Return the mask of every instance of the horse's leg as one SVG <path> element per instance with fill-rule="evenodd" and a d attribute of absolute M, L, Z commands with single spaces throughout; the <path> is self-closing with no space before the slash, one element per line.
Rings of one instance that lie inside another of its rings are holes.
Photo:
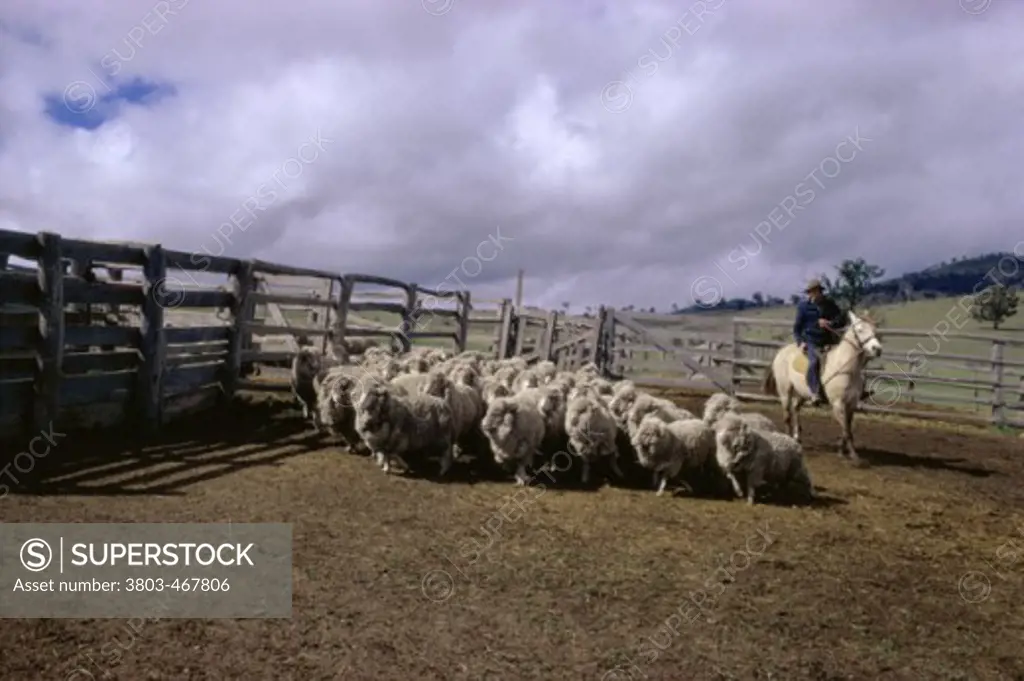
<path fill-rule="evenodd" d="M 791 436 L 799 442 L 801 441 L 800 415 L 800 410 L 803 404 L 803 399 L 798 395 L 791 393 L 792 426 Z"/>
<path fill-rule="evenodd" d="M 850 459 L 851 463 L 857 464 L 859 459 L 853 446 L 852 437 L 852 423 L 853 409 L 842 402 L 837 402 L 833 407 L 833 413 L 835 420 L 839 423 L 842 433 L 839 444 L 839 455 Z"/>
<path fill-rule="evenodd" d="M 863 467 L 867 464 L 858 454 L 854 446 L 854 439 L 852 429 L 852 425 L 855 413 L 855 404 L 846 405 L 844 410 L 842 423 L 843 429 L 843 437 L 846 444 L 846 453 L 852 464 L 858 467 Z"/>
<path fill-rule="evenodd" d="M 783 412 L 783 418 L 787 434 L 793 435 L 792 392 L 792 388 L 790 388 L 784 396 L 780 395 L 780 401 Z"/>

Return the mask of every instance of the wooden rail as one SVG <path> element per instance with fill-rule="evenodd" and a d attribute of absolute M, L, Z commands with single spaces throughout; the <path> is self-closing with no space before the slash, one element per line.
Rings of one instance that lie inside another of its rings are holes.
<path fill-rule="evenodd" d="M 1024 427 L 1024 338 L 976 333 L 945 333 L 939 339 L 935 331 L 886 327 L 880 330 L 885 351 L 882 357 L 871 361 L 866 372 L 873 399 L 861 406 L 866 411 L 880 411 L 908 416 L 971 421 L 1002 427 Z M 746 399 L 766 399 L 759 390 L 764 374 L 778 349 L 789 342 L 792 324 L 786 320 L 739 317 L 735 318 L 689 315 L 659 315 L 616 312 L 611 329 L 598 348 L 605 353 L 599 364 L 606 373 L 652 387 L 727 391 Z"/>
<path fill-rule="evenodd" d="M 227 401 L 240 389 L 287 389 L 286 381 L 247 381 L 255 363 L 290 363 L 304 336 L 329 340 L 369 334 L 394 339 L 406 351 L 414 341 L 450 340 L 455 349 L 464 349 L 468 341 L 472 304 L 469 291 L 440 291 L 384 277 L 361 274 L 346 275 L 272 263 L 174 251 L 152 244 L 103 242 L 64 238 L 52 233 L 29 234 L 0 229 L 0 437 L 26 435 L 55 423 L 65 428 L 128 424 L 139 433 L 148 433 L 180 415 Z M 391 287 L 403 292 L 403 304 L 351 302 L 356 284 Z M 394 329 L 348 326 L 349 307 L 362 312 L 397 313 L 402 320 Z M 202 278 L 228 277 L 227 286 L 200 285 L 192 275 L 179 273 L 202 273 Z M 35 269 L 9 266 L 10 255 L 35 262 Z M 452 328 L 429 328 L 429 319 L 446 319 Z M 285 289 L 302 289 L 311 279 L 317 285 L 308 294 Z M 111 275 L 108 281 L 95 275 L 103 268 Z M 189 279 L 195 286 L 171 285 Z"/>

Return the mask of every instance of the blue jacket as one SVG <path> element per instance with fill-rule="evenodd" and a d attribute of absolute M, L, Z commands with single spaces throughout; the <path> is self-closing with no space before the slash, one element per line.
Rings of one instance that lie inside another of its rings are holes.
<path fill-rule="evenodd" d="M 799 303 L 793 328 L 793 336 L 796 343 L 805 342 L 811 345 L 818 346 L 834 344 L 837 340 L 836 335 L 818 326 L 818 320 L 822 318 L 827 319 L 835 329 L 845 325 L 847 318 L 845 314 L 833 299 L 826 296 L 817 304 L 805 299 Z"/>

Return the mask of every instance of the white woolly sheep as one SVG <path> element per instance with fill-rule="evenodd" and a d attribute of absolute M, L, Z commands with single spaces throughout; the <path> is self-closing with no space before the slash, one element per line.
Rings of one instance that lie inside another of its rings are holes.
<path fill-rule="evenodd" d="M 410 471 L 409 460 L 418 463 L 430 455 L 440 453 L 440 477 L 446 474 L 454 462 L 454 427 L 451 409 L 444 400 L 431 395 L 419 394 L 402 394 L 391 384 L 381 384 L 368 387 L 356 407 L 356 429 L 385 473 L 391 472 L 391 461 L 396 460 Z"/>
<path fill-rule="evenodd" d="M 678 420 L 667 423 L 656 414 L 647 414 L 636 429 L 631 441 L 641 466 L 653 472 L 658 495 L 662 495 L 668 483 L 684 471 L 706 475 L 715 463 L 716 443 L 714 430 L 702 421 L 697 419 Z"/>
<path fill-rule="evenodd" d="M 513 462 L 516 466 L 515 478 L 517 485 L 524 486 L 528 483 L 527 468 L 532 467 L 535 455 L 541 445 L 545 435 L 545 421 L 536 404 L 528 399 L 521 399 L 521 395 L 506 397 L 499 397 L 490 403 L 480 426 L 491 446 L 495 462 L 501 465 Z"/>
<path fill-rule="evenodd" d="M 318 432 L 322 428 L 317 409 L 317 390 L 315 384 L 317 377 L 332 367 L 340 365 L 340 360 L 334 357 L 326 356 L 308 347 L 302 347 L 296 354 L 292 362 L 290 378 L 290 384 L 293 394 L 301 406 L 304 419 L 310 419 Z"/>
<path fill-rule="evenodd" d="M 745 422 L 757 429 L 764 431 L 779 432 L 779 429 L 771 419 L 762 414 L 754 412 L 739 412 L 740 402 L 733 397 L 723 392 L 717 392 L 710 396 L 706 402 L 703 414 L 704 422 L 714 427 L 726 413 L 733 413 L 737 415 Z"/>
<path fill-rule="evenodd" d="M 479 442 L 474 436 L 479 432 L 479 424 L 483 417 L 485 406 L 479 393 L 471 386 L 456 382 L 435 369 L 430 375 L 432 378 L 424 388 L 424 394 L 432 395 L 445 400 L 452 412 L 453 428 L 454 437 L 460 456 Z"/>
<path fill-rule="evenodd" d="M 549 384 L 558 374 L 558 370 L 556 364 L 549 360 L 545 360 L 538 363 L 534 368 L 534 372 L 540 379 L 541 384 Z"/>
<path fill-rule="evenodd" d="M 629 412 L 640 393 L 635 385 L 632 381 L 624 381 L 616 386 L 615 391 L 609 403 L 609 407 L 619 426 L 625 430 L 627 427 L 627 419 Z"/>
<path fill-rule="evenodd" d="M 317 377 L 316 381 L 317 405 L 317 412 L 320 425 L 329 432 L 340 437 L 353 452 L 364 452 L 365 446 L 355 427 L 355 405 L 354 392 L 359 394 L 365 389 L 364 370 L 360 367 L 342 365 L 333 367 Z"/>
<path fill-rule="evenodd" d="M 774 486 L 781 489 L 792 485 L 810 500 L 814 497 L 813 485 L 803 459 L 802 448 L 797 440 L 782 433 L 761 431 L 751 426 L 735 414 L 727 413 L 722 418 L 716 433 L 716 461 L 728 479 L 738 497 L 746 497 L 749 504 L 754 505 L 757 490 L 764 485 Z M 738 473 L 745 473 L 746 488 L 745 492 L 737 477 Z"/>
<path fill-rule="evenodd" d="M 692 419 L 696 417 L 690 412 L 665 399 L 655 397 L 647 393 L 639 393 L 628 412 L 626 425 L 628 434 L 632 438 L 644 417 L 653 413 L 666 422 Z"/>
<path fill-rule="evenodd" d="M 589 482 L 591 464 L 607 457 L 612 471 L 620 479 L 624 477 L 617 461 L 618 449 L 616 445 L 617 425 L 613 416 L 604 403 L 600 395 L 592 390 L 585 390 L 569 399 L 565 409 L 565 428 L 572 453 L 582 460 L 582 473 L 581 480 L 585 485 Z"/>

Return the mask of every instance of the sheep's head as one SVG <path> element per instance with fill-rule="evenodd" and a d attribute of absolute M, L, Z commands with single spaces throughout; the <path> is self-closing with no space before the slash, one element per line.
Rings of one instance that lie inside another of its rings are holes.
<path fill-rule="evenodd" d="M 329 394 L 329 399 L 332 404 L 336 406 L 352 406 L 351 398 L 353 389 L 356 383 L 355 379 L 348 375 L 343 374 L 336 377 Z"/>
<path fill-rule="evenodd" d="M 479 388 L 479 374 L 470 363 L 463 363 L 453 368 L 451 375 L 453 381 L 469 387 Z"/>
<path fill-rule="evenodd" d="M 450 380 L 445 376 L 443 372 L 434 370 L 427 374 L 427 381 L 422 387 L 420 391 L 421 393 L 434 396 L 440 398 L 444 398 L 448 392 L 450 384 Z"/>
<path fill-rule="evenodd" d="M 510 398 L 500 398 L 491 403 L 481 423 L 481 429 L 487 434 L 496 439 L 502 440 L 508 437 L 514 429 L 517 416 L 517 406 Z"/>
<path fill-rule="evenodd" d="M 512 394 L 511 390 L 504 384 L 495 382 L 488 385 L 484 393 L 485 400 L 489 402 L 499 398 L 510 397 Z"/>
<path fill-rule="evenodd" d="M 623 422 L 637 399 L 637 393 L 635 389 L 631 390 L 625 389 L 620 391 L 610 401 L 609 406 L 614 416 L 621 422 Z"/>
<path fill-rule="evenodd" d="M 364 427 L 372 431 L 378 430 L 382 424 L 386 422 L 390 410 L 391 394 L 389 388 L 382 384 L 367 386 L 358 404 L 357 408 Z"/>
<path fill-rule="evenodd" d="M 535 388 L 539 387 L 540 383 L 539 377 L 534 372 L 525 372 L 520 375 L 520 389 L 529 388 Z"/>
<path fill-rule="evenodd" d="M 392 380 L 399 375 L 401 372 L 399 363 L 394 358 L 389 358 L 384 361 L 379 370 L 382 377 L 388 381 Z"/>
<path fill-rule="evenodd" d="M 755 444 L 753 430 L 739 416 L 727 411 L 717 423 L 716 440 L 718 444 L 725 447 L 728 451 L 736 453 L 750 451 Z"/>
<path fill-rule="evenodd" d="M 662 421 L 654 417 L 646 417 L 640 422 L 632 439 L 632 443 L 638 454 L 645 458 L 649 457 L 656 446 L 665 436 L 667 425 Z"/>
<path fill-rule="evenodd" d="M 297 379 L 311 379 L 319 373 L 322 367 L 323 361 L 322 356 L 311 348 L 302 346 L 293 359 L 292 368 L 292 375 Z"/>
<path fill-rule="evenodd" d="M 593 362 L 588 362 L 579 369 L 579 374 L 583 375 L 594 376 L 598 376 L 600 372 L 598 366 Z"/>
<path fill-rule="evenodd" d="M 552 389 L 546 389 L 538 404 L 538 407 L 546 422 L 553 422 L 558 420 L 559 415 L 563 413 L 565 408 L 565 399 L 559 391 Z"/>

